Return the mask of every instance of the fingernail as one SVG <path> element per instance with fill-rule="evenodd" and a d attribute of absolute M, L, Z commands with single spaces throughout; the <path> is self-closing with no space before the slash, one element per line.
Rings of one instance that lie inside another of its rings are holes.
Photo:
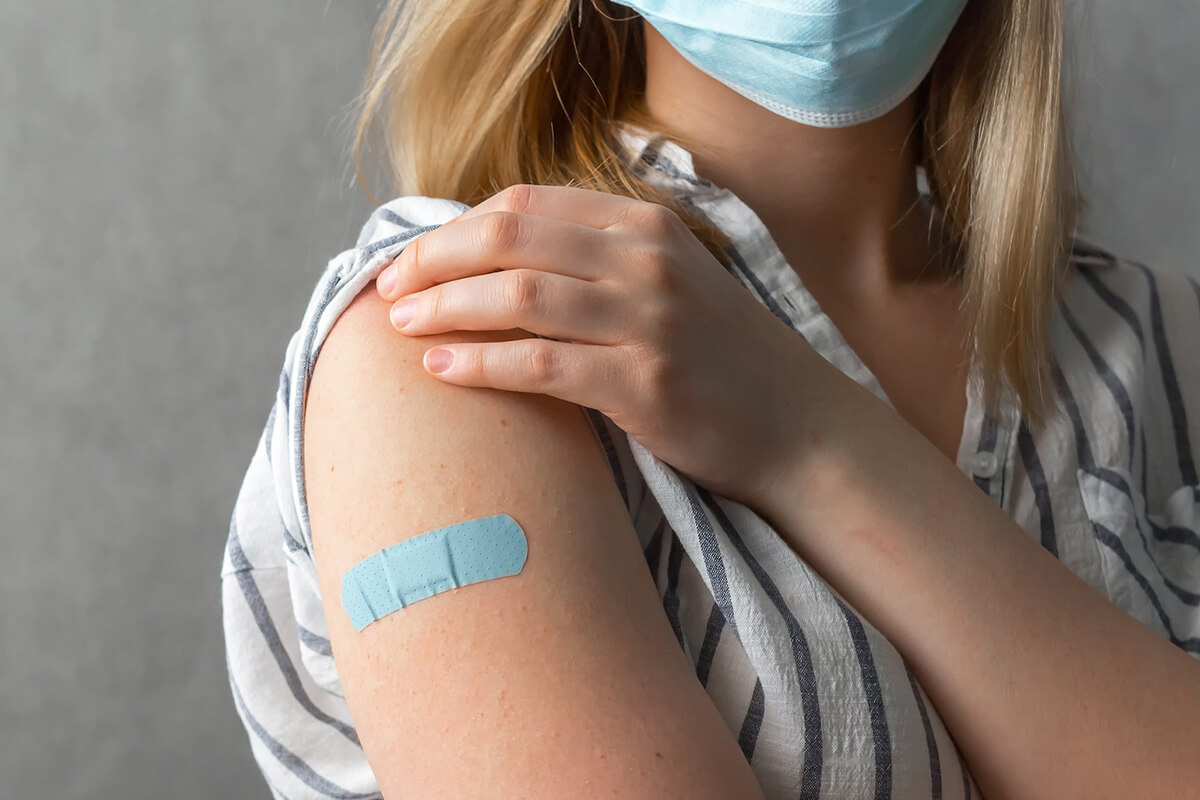
<path fill-rule="evenodd" d="M 396 303 L 391 309 L 390 316 L 392 323 L 397 327 L 402 327 L 411 321 L 415 313 L 416 300 L 412 298 L 407 298 Z"/>
<path fill-rule="evenodd" d="M 453 352 L 443 348 L 436 348 L 427 352 L 425 358 L 425 362 L 427 369 L 434 373 L 440 373 L 449 368 L 453 361 Z"/>
<path fill-rule="evenodd" d="M 386 298 L 394 290 L 396 282 L 396 268 L 394 264 L 388 266 L 377 278 L 376 282 L 378 291 Z"/>

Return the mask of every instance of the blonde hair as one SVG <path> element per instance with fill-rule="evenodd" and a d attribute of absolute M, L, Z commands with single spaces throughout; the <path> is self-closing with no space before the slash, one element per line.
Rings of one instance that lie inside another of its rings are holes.
<path fill-rule="evenodd" d="M 374 204 L 361 161 L 378 117 L 393 193 L 450 198 L 472 205 L 515 183 L 573 185 L 659 203 L 676 211 L 701 242 L 724 264 L 729 264 L 726 234 L 686 209 L 672 193 L 643 180 L 621 156 L 613 123 L 626 121 L 692 148 L 687 135 L 650 119 L 644 108 L 645 42 L 635 11 L 601 0 L 388 0 L 375 28 L 364 88 L 358 97 L 353 156 L 358 182 Z M 956 263 L 971 333 L 963 344 L 964 358 L 973 346 L 983 380 L 985 408 L 994 413 L 1002 399 L 1018 401 L 1032 429 L 1039 429 L 1052 409 L 1054 392 L 1046 393 L 1051 358 L 1050 319 L 1069 261 L 1078 205 L 1063 99 L 1063 13 L 1061 0 L 993 0 L 968 3 L 918 93 L 920 135 L 916 150 L 934 201 L 958 250 Z"/>

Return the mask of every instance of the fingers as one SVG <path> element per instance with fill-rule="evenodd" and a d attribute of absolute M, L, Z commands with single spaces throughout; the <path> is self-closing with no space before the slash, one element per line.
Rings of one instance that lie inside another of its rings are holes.
<path fill-rule="evenodd" d="M 489 387 L 504 390 L 545 394 L 610 414 L 630 385 L 631 370 L 630 357 L 626 349 L 555 341 L 535 337 L 497 342 L 465 343 L 438 346 L 427 351 L 424 360 L 425 368 L 443 381 L 466 386 Z M 437 351 L 450 351 L 452 358 L 448 366 L 439 372 Z"/>
<path fill-rule="evenodd" d="M 501 272 L 470 276 L 438 285 L 407 296 L 393 306 L 391 317 L 394 326 L 407 335 L 424 335 L 459 330 L 505 330 L 520 329 L 541 335 L 578 342 L 611 345 L 623 344 L 630 339 L 629 307 L 614 288 L 553 273 L 527 269 L 515 269 Z"/>
<path fill-rule="evenodd" d="M 459 224 L 474 217 L 500 211 L 519 214 L 555 218 L 602 230 L 624 220 L 627 214 L 646 204 L 636 199 L 599 191 L 567 186 L 516 184 L 503 189 L 446 224 Z"/>
<path fill-rule="evenodd" d="M 383 299 L 391 300 L 449 280 L 506 269 L 527 268 L 565 275 L 584 280 L 597 280 L 615 263 L 610 242 L 596 229 L 565 220 L 496 211 L 433 230 L 411 241 L 377 278 L 377 289 Z"/>

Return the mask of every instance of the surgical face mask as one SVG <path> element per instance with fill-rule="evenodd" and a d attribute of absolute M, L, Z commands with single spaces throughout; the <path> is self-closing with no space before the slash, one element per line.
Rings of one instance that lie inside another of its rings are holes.
<path fill-rule="evenodd" d="M 635 10 L 693 65 L 745 97 L 786 118 L 817 127 L 846 127 L 875 119 L 896 107 L 916 89 L 930 69 L 967 0 L 627 0 L 614 0 Z"/>

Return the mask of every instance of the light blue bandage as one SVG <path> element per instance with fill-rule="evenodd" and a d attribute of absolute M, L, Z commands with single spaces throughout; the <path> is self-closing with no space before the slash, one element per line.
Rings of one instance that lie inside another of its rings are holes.
<path fill-rule="evenodd" d="M 518 574 L 524 566 L 528 548 L 524 531 L 509 514 L 499 514 L 448 526 L 422 534 L 368 556 L 349 570 L 343 578 L 342 595 L 343 605 L 353 625 L 360 631 L 372 622 L 415 602 L 445 591 L 481 581 Z"/>

